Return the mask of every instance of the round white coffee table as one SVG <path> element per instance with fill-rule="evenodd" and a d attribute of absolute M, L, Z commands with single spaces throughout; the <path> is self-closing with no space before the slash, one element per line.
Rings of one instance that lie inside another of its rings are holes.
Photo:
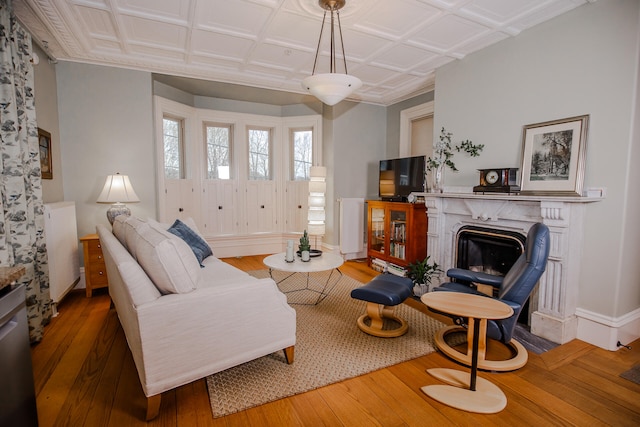
<path fill-rule="evenodd" d="M 343 264 L 343 260 L 341 256 L 330 253 L 324 253 L 320 256 L 311 258 L 309 262 L 303 262 L 300 257 L 295 257 L 293 262 L 289 262 L 285 261 L 285 252 L 264 257 L 263 263 L 269 268 L 269 273 L 279 287 L 297 273 L 301 273 L 306 275 L 304 286 L 292 289 L 287 289 L 282 292 L 286 294 L 297 292 L 308 291 L 319 294 L 314 303 L 302 303 L 290 302 L 293 304 L 312 305 L 316 305 L 324 299 L 336 285 L 342 276 L 339 267 Z M 315 278 L 311 273 L 325 272 L 326 271 L 331 271 L 325 281 L 320 278 Z M 273 276 L 274 270 L 290 273 L 283 278 L 276 280 Z"/>

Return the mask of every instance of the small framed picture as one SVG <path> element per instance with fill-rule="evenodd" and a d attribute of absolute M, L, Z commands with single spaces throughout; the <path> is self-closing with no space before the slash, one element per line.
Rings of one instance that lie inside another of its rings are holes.
<path fill-rule="evenodd" d="M 568 118 L 523 126 L 523 150 L 521 174 L 521 194 L 581 196 L 583 187 L 585 169 L 587 136 L 588 130 L 589 115 Z"/>
<path fill-rule="evenodd" d="M 52 163 L 51 140 L 51 134 L 43 129 L 38 128 L 39 149 L 41 170 L 41 179 L 52 179 Z"/>

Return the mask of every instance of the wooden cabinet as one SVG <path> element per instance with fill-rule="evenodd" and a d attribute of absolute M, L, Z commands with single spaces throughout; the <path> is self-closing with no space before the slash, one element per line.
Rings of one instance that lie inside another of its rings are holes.
<path fill-rule="evenodd" d="M 90 234 L 81 238 L 80 240 L 83 244 L 84 265 L 86 288 L 86 296 L 91 298 L 93 289 L 108 287 L 108 280 L 105 263 L 99 238 L 97 234 Z"/>
<path fill-rule="evenodd" d="M 386 266 L 405 267 L 417 260 L 422 260 L 426 257 L 427 239 L 427 222 L 426 209 L 423 203 L 418 204 L 398 202 L 368 201 L 368 262 L 371 267 L 381 271 Z"/>

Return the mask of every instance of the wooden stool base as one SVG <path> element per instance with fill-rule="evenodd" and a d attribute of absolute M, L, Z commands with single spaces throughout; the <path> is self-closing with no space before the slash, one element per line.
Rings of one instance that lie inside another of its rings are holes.
<path fill-rule="evenodd" d="M 430 397 L 442 403 L 452 407 L 470 412 L 486 414 L 498 413 L 506 407 L 507 401 L 505 394 L 501 391 L 499 387 L 484 378 L 476 377 L 476 391 L 470 390 L 468 386 L 470 378 L 470 374 L 466 372 L 451 369 L 439 368 L 434 368 L 427 371 L 432 376 L 448 384 L 449 385 L 430 385 L 421 387 L 421 390 Z"/>
<path fill-rule="evenodd" d="M 505 344 L 511 350 L 514 355 L 512 358 L 505 360 L 486 360 L 485 355 L 486 345 L 480 352 L 478 359 L 478 369 L 503 372 L 516 370 L 524 366 L 528 360 L 528 354 L 524 346 L 513 338 L 509 343 Z M 441 329 L 436 335 L 435 342 L 437 348 L 450 358 L 467 366 L 471 366 L 471 346 L 472 338 L 467 337 L 468 346 L 467 353 L 462 353 L 449 345 L 446 340 L 447 335 L 454 333 L 469 333 L 468 329 L 455 325 Z"/>
<path fill-rule="evenodd" d="M 388 338 L 403 336 L 408 330 L 408 323 L 403 319 L 395 315 L 395 311 L 394 306 L 386 306 L 379 304 L 368 302 L 367 304 L 366 313 L 361 316 L 357 319 L 357 325 L 362 331 L 370 335 L 379 337 Z M 383 329 L 384 319 L 391 320 L 400 324 L 399 328 L 391 329 Z M 370 320 L 370 324 L 366 325 L 366 320 Z"/>

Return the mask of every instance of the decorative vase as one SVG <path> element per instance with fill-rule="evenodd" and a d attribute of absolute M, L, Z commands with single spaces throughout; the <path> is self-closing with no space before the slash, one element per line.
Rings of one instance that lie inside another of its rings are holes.
<path fill-rule="evenodd" d="M 307 250 L 303 250 L 305 251 L 301 251 L 301 260 L 304 262 L 308 262 L 310 259 L 310 252 Z"/>
<path fill-rule="evenodd" d="M 442 193 L 444 186 L 444 169 L 446 165 L 442 164 L 436 168 L 432 170 L 432 192 L 437 193 Z"/>
<path fill-rule="evenodd" d="M 429 292 L 429 285 L 427 284 L 415 284 L 413 288 L 413 292 L 416 297 L 420 297 L 425 294 Z"/>

